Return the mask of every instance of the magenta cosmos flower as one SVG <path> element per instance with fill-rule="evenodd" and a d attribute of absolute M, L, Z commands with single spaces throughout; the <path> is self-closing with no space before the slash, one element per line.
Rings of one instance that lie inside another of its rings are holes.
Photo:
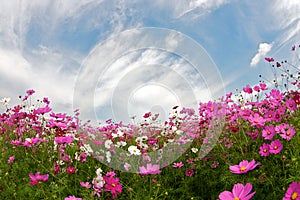
<path fill-rule="evenodd" d="M 219 197 L 220 200 L 248 200 L 252 198 L 256 192 L 249 194 L 250 193 L 252 189 L 252 185 L 249 183 L 248 182 L 245 186 L 242 184 L 238 183 L 233 186 L 232 192 L 228 191 L 225 191 L 220 194 Z"/>
<path fill-rule="evenodd" d="M 41 183 L 39 182 L 44 182 L 48 180 L 49 176 L 49 174 L 42 175 L 38 172 L 37 171 L 35 175 L 31 174 L 29 174 L 29 176 L 31 180 L 29 183 L 29 184 L 33 185 L 37 185 Z"/>
<path fill-rule="evenodd" d="M 300 200 L 300 182 L 293 182 L 293 184 L 292 182 L 286 192 L 285 197 L 284 195 L 283 200 Z"/>
<path fill-rule="evenodd" d="M 248 160 L 244 160 L 240 162 L 239 165 L 230 166 L 230 168 L 229 166 L 231 172 L 237 174 L 241 174 L 246 173 L 251 170 L 252 170 L 257 167 L 257 166 L 261 164 L 260 163 L 256 163 L 255 160 L 253 160 L 250 162 L 246 161 Z"/>
<path fill-rule="evenodd" d="M 259 150 L 260 155 L 264 157 L 269 155 L 270 154 L 269 149 L 270 149 L 268 144 L 264 143 L 260 148 L 260 152 Z"/>
<path fill-rule="evenodd" d="M 188 175 L 190 177 L 194 175 L 194 170 L 192 169 L 189 169 L 188 171 L 187 169 L 185 173 L 187 177 Z"/>
<path fill-rule="evenodd" d="M 161 173 L 161 170 L 159 170 L 159 165 L 153 165 L 150 163 L 151 164 L 147 164 L 146 167 L 143 166 L 139 168 L 140 170 L 140 172 L 139 173 L 143 175 L 152 174 L 152 175 Z"/>
<path fill-rule="evenodd" d="M 273 139 L 273 138 L 276 134 L 274 125 L 270 124 L 272 125 L 266 126 L 265 127 L 262 132 L 262 137 L 267 140 L 269 140 Z"/>
<path fill-rule="evenodd" d="M 280 140 L 277 139 L 277 140 L 272 141 L 270 145 L 269 144 L 270 151 L 269 149 L 270 153 L 275 154 L 281 153 L 279 152 L 282 150 L 283 146 Z"/>
<path fill-rule="evenodd" d="M 105 186 L 106 191 L 110 191 L 114 199 L 115 198 L 116 198 L 118 193 L 122 193 L 122 186 L 123 185 L 119 184 L 119 178 L 115 178 L 111 176 L 105 176 L 104 179 L 106 183 Z"/>

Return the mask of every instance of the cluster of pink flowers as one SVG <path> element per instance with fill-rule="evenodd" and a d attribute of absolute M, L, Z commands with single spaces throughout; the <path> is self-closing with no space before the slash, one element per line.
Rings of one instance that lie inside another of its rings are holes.
<path fill-rule="evenodd" d="M 80 185 L 85 188 L 89 189 L 92 188 L 93 192 L 93 194 L 99 197 L 100 197 L 102 192 L 110 192 L 113 198 L 117 198 L 118 194 L 121 194 L 122 192 L 122 186 L 119 182 L 119 178 L 115 177 L 116 175 L 114 171 L 107 172 L 105 176 L 102 176 L 102 170 L 99 168 L 96 172 L 97 176 L 92 180 L 92 183 L 86 182 L 80 182 Z"/>

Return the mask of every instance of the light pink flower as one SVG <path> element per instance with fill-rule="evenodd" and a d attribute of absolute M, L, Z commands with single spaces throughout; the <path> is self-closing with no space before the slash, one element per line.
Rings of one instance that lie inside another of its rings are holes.
<path fill-rule="evenodd" d="M 70 196 L 63 199 L 66 200 L 82 200 L 82 198 L 79 198 L 74 196 Z"/>
<path fill-rule="evenodd" d="M 249 200 L 254 196 L 256 192 L 249 194 L 250 193 L 252 189 L 252 185 L 249 183 L 248 182 L 245 186 L 242 184 L 238 183 L 233 186 L 232 192 L 228 191 L 224 191 L 219 195 L 219 199 L 222 200 Z"/>
<path fill-rule="evenodd" d="M 146 167 L 143 166 L 139 168 L 140 170 L 140 172 L 139 173 L 143 175 L 152 174 L 152 175 L 161 173 L 161 170 L 159 170 L 159 165 L 153 165 L 150 163 L 146 165 Z"/>
<path fill-rule="evenodd" d="M 11 156 L 8 160 L 8 161 L 6 162 L 11 163 L 14 161 L 15 157 L 13 156 Z"/>
<path fill-rule="evenodd" d="M 179 163 L 173 163 L 173 167 L 176 168 L 180 168 L 184 166 L 185 165 L 181 162 L 177 162 Z"/>
<path fill-rule="evenodd" d="M 81 186 L 89 189 L 90 187 L 91 189 L 91 184 L 88 182 L 80 182 L 80 184 Z"/>
<path fill-rule="evenodd" d="M 244 160 L 240 162 L 239 165 L 230 166 L 230 168 L 229 166 L 231 172 L 237 174 L 241 174 L 246 173 L 251 170 L 252 170 L 257 167 L 257 166 L 261 164 L 260 163 L 256 163 L 255 160 L 253 160 L 250 162 L 246 161 L 248 160 Z"/>

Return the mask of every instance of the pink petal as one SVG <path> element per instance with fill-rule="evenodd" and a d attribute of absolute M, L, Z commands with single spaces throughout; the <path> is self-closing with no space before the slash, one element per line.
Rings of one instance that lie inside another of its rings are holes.
<path fill-rule="evenodd" d="M 241 167 L 246 166 L 250 163 L 246 160 L 242 160 L 244 161 L 241 161 L 239 165 Z"/>
<path fill-rule="evenodd" d="M 234 200 L 234 197 L 232 193 L 228 191 L 226 191 L 222 192 L 219 196 L 219 199 L 222 200 Z"/>
<path fill-rule="evenodd" d="M 231 172 L 234 173 L 240 173 L 240 166 L 236 165 L 235 166 L 231 166 L 229 167 Z"/>
<path fill-rule="evenodd" d="M 237 183 L 239 184 L 235 184 L 233 187 L 232 194 L 233 192 L 234 197 L 239 197 L 237 198 L 243 197 L 241 195 L 243 192 L 244 188 L 243 184 Z"/>
<path fill-rule="evenodd" d="M 256 192 L 254 192 L 245 197 L 240 200 L 249 200 L 254 196 Z"/>
<path fill-rule="evenodd" d="M 252 185 L 249 183 L 247 183 L 244 187 L 244 188 L 240 195 L 240 198 L 243 198 L 247 196 L 247 194 L 249 194 L 250 193 L 252 189 Z"/>

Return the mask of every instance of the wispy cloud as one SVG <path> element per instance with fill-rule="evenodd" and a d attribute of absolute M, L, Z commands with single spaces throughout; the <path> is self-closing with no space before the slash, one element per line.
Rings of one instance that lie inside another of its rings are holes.
<path fill-rule="evenodd" d="M 272 48 L 273 44 L 264 43 L 260 43 L 259 46 L 258 51 L 254 57 L 253 57 L 251 61 L 250 66 L 253 67 L 257 65 L 261 59 L 263 59 L 266 55 Z"/>

